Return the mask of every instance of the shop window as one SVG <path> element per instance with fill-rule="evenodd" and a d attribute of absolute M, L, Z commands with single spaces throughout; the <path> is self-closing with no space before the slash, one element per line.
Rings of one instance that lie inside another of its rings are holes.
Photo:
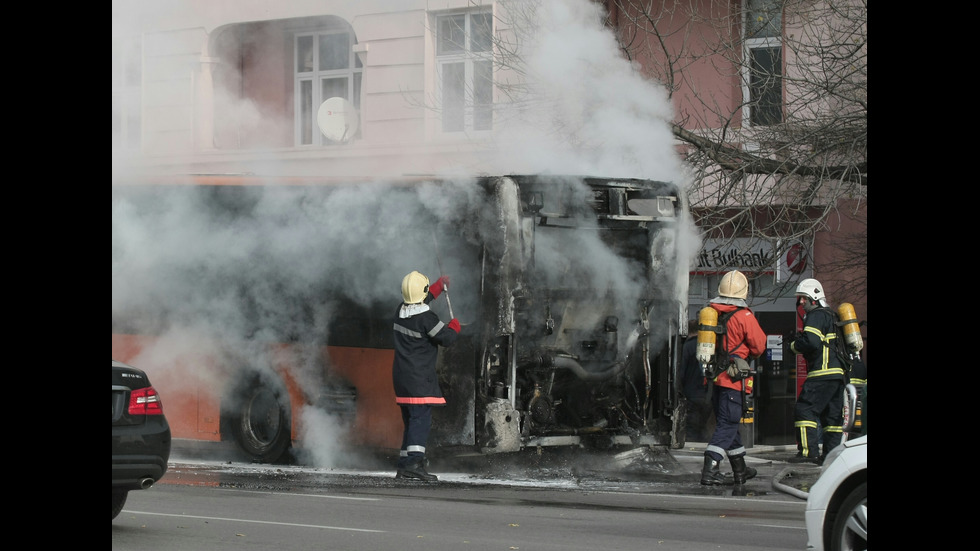
<path fill-rule="evenodd" d="M 692 275 L 689 279 L 689 285 L 688 292 L 689 298 L 699 298 L 703 299 L 705 294 L 704 288 L 705 278 L 703 275 Z"/>

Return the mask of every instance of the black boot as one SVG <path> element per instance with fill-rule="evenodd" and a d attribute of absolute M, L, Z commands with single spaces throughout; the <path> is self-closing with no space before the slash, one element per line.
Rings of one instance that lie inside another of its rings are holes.
<path fill-rule="evenodd" d="M 802 463 L 819 464 L 819 458 L 803 455 L 802 452 L 798 452 L 796 455 L 788 459 L 788 462 L 793 463 Z"/>
<path fill-rule="evenodd" d="M 703 485 L 721 485 L 726 483 L 725 476 L 720 471 L 719 462 L 706 455 L 704 458 L 704 465 L 702 470 L 700 483 Z"/>
<path fill-rule="evenodd" d="M 430 474 L 426 471 L 424 458 L 410 464 L 405 467 L 397 469 L 396 478 L 402 479 L 400 478 L 415 479 L 430 482 L 436 481 L 438 480 L 437 476 Z"/>
<path fill-rule="evenodd" d="M 744 484 L 749 479 L 754 478 L 757 474 L 757 470 L 751 467 L 747 467 L 744 454 L 739 456 L 730 456 L 729 458 L 733 471 L 734 484 Z"/>

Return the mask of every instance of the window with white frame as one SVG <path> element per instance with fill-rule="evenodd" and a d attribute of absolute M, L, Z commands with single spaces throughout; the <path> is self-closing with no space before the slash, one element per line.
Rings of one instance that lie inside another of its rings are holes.
<path fill-rule="evenodd" d="M 139 150 L 141 143 L 141 44 L 139 37 L 132 37 L 128 39 L 112 40 L 112 93 L 112 150 Z"/>
<path fill-rule="evenodd" d="M 492 57 L 493 20 L 490 12 L 482 11 L 440 15 L 436 17 L 436 49 L 443 132 L 488 131 L 492 129 L 493 76 Z"/>
<path fill-rule="evenodd" d="M 748 100 L 744 117 L 750 125 L 763 126 L 776 124 L 783 121 L 782 102 L 783 89 L 782 74 L 782 0 L 745 0 L 744 5 L 745 23 L 743 27 L 744 32 L 745 62 L 743 69 L 743 94 Z"/>
<path fill-rule="evenodd" d="M 359 136 L 361 132 L 359 124 L 353 136 L 345 136 L 340 140 L 331 139 L 321 132 L 317 123 L 318 109 L 323 102 L 334 97 L 340 97 L 350 102 L 356 113 L 360 113 L 360 102 L 363 68 L 360 60 L 354 52 L 354 37 L 349 30 L 321 30 L 321 31 L 297 33 L 294 37 L 295 123 L 295 141 L 297 145 L 329 145 L 346 142 Z"/>

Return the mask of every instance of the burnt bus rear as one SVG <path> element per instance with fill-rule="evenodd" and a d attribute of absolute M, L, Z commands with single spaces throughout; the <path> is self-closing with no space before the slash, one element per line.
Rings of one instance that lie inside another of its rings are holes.
<path fill-rule="evenodd" d="M 511 176 L 482 179 L 488 206 L 473 216 L 493 219 L 482 223 L 478 259 L 479 315 L 469 324 L 466 314 L 458 314 L 465 325 L 458 345 L 442 351 L 437 369 L 449 406 L 435 409 L 430 446 L 475 446 L 487 454 L 543 446 L 580 446 L 604 449 L 616 446 L 669 444 L 677 400 L 673 383 L 686 316 L 686 293 L 678 288 L 678 275 L 686 276 L 686 269 L 678 269 L 677 239 L 687 202 L 673 184 L 648 180 L 568 177 Z"/>

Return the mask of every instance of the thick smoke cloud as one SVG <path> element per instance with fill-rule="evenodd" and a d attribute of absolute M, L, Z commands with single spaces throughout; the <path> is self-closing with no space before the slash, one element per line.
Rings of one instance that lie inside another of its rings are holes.
<path fill-rule="evenodd" d="M 600 24 L 600 6 L 585 0 L 554 0 L 528 3 L 531 7 L 523 14 L 532 21 L 518 31 L 522 39 L 522 57 L 529 80 L 530 99 L 515 105 L 516 112 L 504 114 L 509 125 L 498 135 L 502 160 L 506 160 L 509 170 L 533 173 L 550 172 L 621 177 L 640 177 L 681 183 L 684 178 L 679 159 L 671 145 L 673 140 L 668 123 L 673 117 L 672 107 L 663 88 L 639 75 L 635 67 L 622 57 L 611 31 Z"/>
<path fill-rule="evenodd" d="M 398 306 L 400 279 L 411 270 L 420 270 L 434 280 L 440 273 L 451 274 L 453 308 L 462 321 L 479 308 L 469 290 L 479 288 L 479 258 L 454 253 L 479 238 L 481 223 L 484 200 L 469 180 L 457 177 L 451 184 L 458 190 L 452 194 L 432 183 L 409 190 L 385 188 L 382 183 L 328 194 L 321 190 L 218 190 L 219 196 L 188 187 L 165 198 L 114 197 L 112 205 L 112 307 L 115 332 L 158 334 L 161 339 L 133 362 L 148 368 L 162 369 L 205 350 L 216 356 L 232 354 L 244 364 L 268 365 L 269 345 L 287 339 L 297 342 L 300 368 L 293 375 L 305 389 L 321 386 L 324 359 L 318 351 L 332 330 L 331 321 L 345 316 L 347 307 Z M 595 5 L 587 0 L 549 0 L 537 6 L 540 22 L 526 52 L 531 98 L 511 112 L 501 112 L 496 156 L 489 161 L 490 174 L 542 173 L 649 178 L 686 183 L 669 131 L 670 104 L 661 88 L 641 78 L 619 54 L 613 37 L 598 21 Z M 641 276 L 623 264 L 592 234 L 585 234 L 575 245 L 576 255 L 569 255 L 565 243 L 537 249 L 539 265 L 553 265 L 555 277 L 571 270 L 607 289 L 642 290 Z M 308 459 L 321 467 L 346 462 L 349 452 L 338 445 L 343 427 L 314 409 L 303 415 Z M 680 242 L 672 243 L 682 258 L 693 258 L 699 242 L 690 220 Z M 676 292 L 686 302 L 687 262 L 665 267 L 681 282 Z M 195 384 L 218 384 L 205 370 L 191 381 Z M 435 307 L 444 320 L 450 319 L 441 300 Z M 636 299 L 632 295 L 617 297 L 627 303 Z"/>

